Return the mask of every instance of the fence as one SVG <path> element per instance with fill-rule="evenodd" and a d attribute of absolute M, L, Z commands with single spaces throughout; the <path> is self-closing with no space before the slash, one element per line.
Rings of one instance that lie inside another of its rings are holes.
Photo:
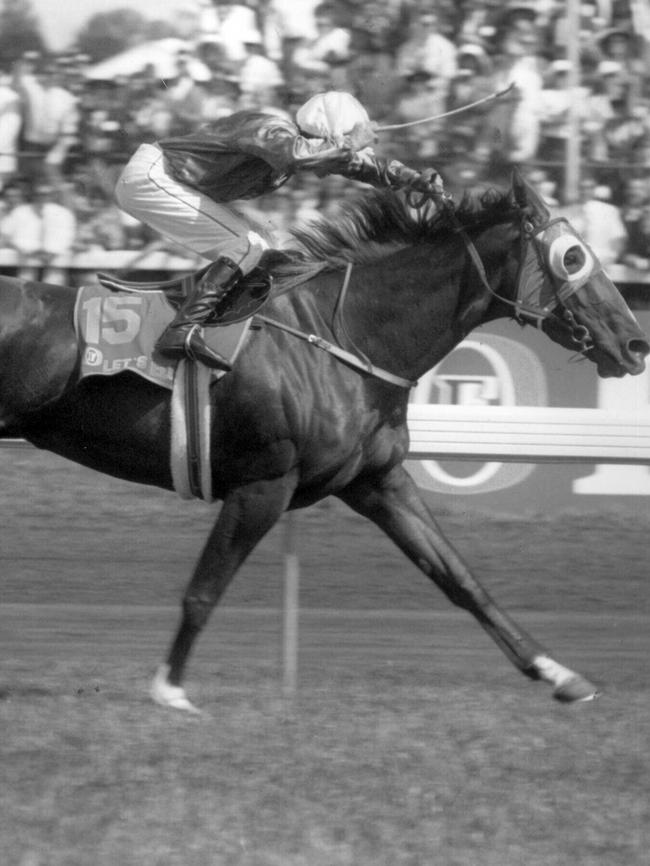
<path fill-rule="evenodd" d="M 612 463 L 637 464 L 650 463 L 650 412 L 647 407 L 622 414 L 603 409 L 591 409 L 508 406 L 475 406 L 410 404 L 408 417 L 411 440 L 409 456 L 413 459 L 445 459 L 496 460 L 503 462 L 554 463 Z"/>

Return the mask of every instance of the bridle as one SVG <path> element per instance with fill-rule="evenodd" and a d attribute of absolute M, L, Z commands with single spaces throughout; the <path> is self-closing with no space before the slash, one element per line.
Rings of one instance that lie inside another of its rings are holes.
<path fill-rule="evenodd" d="M 565 218 L 548 219 L 537 227 L 522 212 L 520 218 L 520 252 L 514 299 L 507 298 L 494 290 L 490 284 L 481 258 L 472 240 L 452 209 L 448 207 L 447 212 L 454 229 L 464 241 L 466 248 L 483 285 L 492 296 L 513 309 L 513 318 L 521 324 L 531 324 L 541 330 L 545 322 L 553 320 L 570 332 L 570 338 L 580 353 L 584 353 L 593 347 L 593 340 L 587 328 L 576 322 L 572 312 L 565 305 L 565 301 L 603 269 L 595 255 L 578 235 Z M 584 262 L 575 272 L 570 273 L 565 264 L 566 254 L 577 249 Z"/>
<path fill-rule="evenodd" d="M 564 302 L 603 268 L 596 257 L 565 218 L 550 219 L 537 226 L 520 210 L 520 251 L 514 300 L 501 295 L 490 284 L 485 267 L 472 240 L 456 215 L 452 201 L 449 197 L 436 195 L 435 198 L 445 210 L 454 231 L 462 238 L 483 286 L 491 296 L 513 309 L 513 318 L 521 324 L 532 324 L 541 330 L 545 321 L 554 320 L 570 333 L 570 338 L 579 352 L 583 354 L 593 348 L 593 340 L 587 328 L 577 322 Z M 337 343 L 333 343 L 317 335 L 301 331 L 280 321 L 258 314 L 257 320 L 287 332 L 327 352 L 370 375 L 402 388 L 410 388 L 417 384 L 376 366 L 354 343 L 346 329 L 343 314 L 352 268 L 349 264 L 336 302 L 332 326 Z M 565 262 L 565 255 L 576 248 L 583 256 L 583 263 L 575 272 L 569 272 Z M 430 194 L 410 193 L 406 199 L 411 207 L 420 208 Z M 348 343 L 353 351 L 343 348 L 342 343 Z"/>

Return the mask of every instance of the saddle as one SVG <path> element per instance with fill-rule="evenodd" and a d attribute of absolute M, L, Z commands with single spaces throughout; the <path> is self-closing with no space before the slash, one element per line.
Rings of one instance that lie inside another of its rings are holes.
<path fill-rule="evenodd" d="M 233 324 L 250 318 L 263 307 L 270 295 L 273 281 L 271 275 L 263 267 L 258 266 L 240 280 L 217 307 L 206 323 L 207 325 L 222 326 Z M 100 283 L 111 291 L 139 293 L 144 292 L 163 292 L 167 300 L 175 310 L 180 307 L 192 286 L 203 277 L 210 265 L 206 266 L 191 274 L 162 281 L 142 281 L 125 279 L 101 272 L 96 275 Z"/>

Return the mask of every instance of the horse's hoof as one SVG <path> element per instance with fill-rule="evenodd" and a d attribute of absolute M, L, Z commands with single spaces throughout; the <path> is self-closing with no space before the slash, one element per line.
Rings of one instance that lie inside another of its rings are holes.
<path fill-rule="evenodd" d="M 189 701 L 183 688 L 172 684 L 168 681 L 169 666 L 165 664 L 159 667 L 154 677 L 150 690 L 150 694 L 155 703 L 166 708 L 188 712 L 194 714 L 200 714 L 201 711 Z"/>
<path fill-rule="evenodd" d="M 585 702 L 594 700 L 599 697 L 600 693 L 595 686 L 583 677 L 576 675 L 556 688 L 553 693 L 553 697 L 557 700 L 563 703 Z"/>
<path fill-rule="evenodd" d="M 166 699 L 160 700 L 154 697 L 154 700 L 161 706 L 171 709 L 183 711 L 198 715 L 202 712 L 193 704 L 189 700 L 186 696 L 183 689 L 179 689 L 179 694 L 173 695 Z"/>

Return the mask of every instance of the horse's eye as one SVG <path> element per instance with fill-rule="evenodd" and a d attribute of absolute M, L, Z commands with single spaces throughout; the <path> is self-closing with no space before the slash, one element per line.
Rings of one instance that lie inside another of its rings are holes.
<path fill-rule="evenodd" d="M 565 252 L 563 258 L 563 264 L 567 274 L 571 275 L 577 273 L 584 267 L 586 261 L 585 250 L 579 245 L 574 245 Z"/>

